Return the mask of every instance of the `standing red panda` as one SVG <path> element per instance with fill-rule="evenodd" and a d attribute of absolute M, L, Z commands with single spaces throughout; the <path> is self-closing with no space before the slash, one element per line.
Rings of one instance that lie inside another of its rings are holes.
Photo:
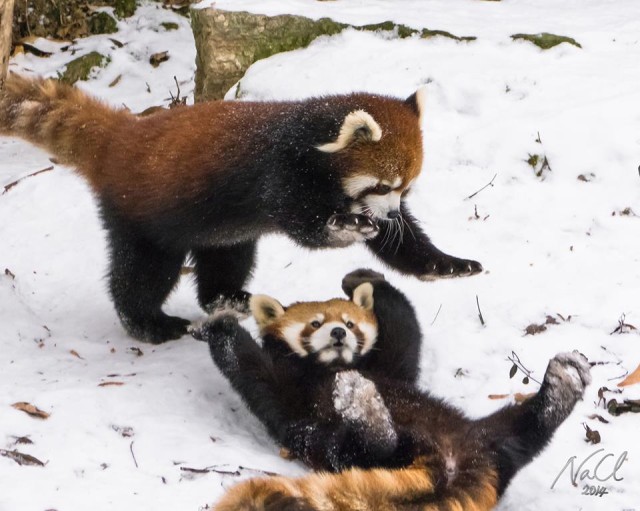
<path fill-rule="evenodd" d="M 338 247 L 364 241 L 379 258 L 399 271 L 422 278 L 468 275 L 482 271 L 479 262 L 451 257 L 437 249 L 419 227 L 402 200 L 421 170 L 423 157 L 420 118 L 424 110 L 421 91 L 404 100 L 362 93 L 289 102 L 260 102 L 216 101 L 172 110 L 141 118 L 123 110 L 112 109 L 74 88 L 53 80 L 31 79 L 11 75 L 0 93 L 0 134 L 22 137 L 51 151 L 61 163 L 75 167 L 88 182 L 96 195 L 110 246 L 109 291 L 122 324 L 131 336 L 150 342 L 162 342 L 185 334 L 188 321 L 165 314 L 160 308 L 177 281 L 181 265 L 188 255 L 194 260 L 199 304 L 208 311 L 230 306 L 246 312 L 248 294 L 242 289 L 253 269 L 257 238 L 268 232 L 282 232 L 302 246 L 313 248 Z"/>

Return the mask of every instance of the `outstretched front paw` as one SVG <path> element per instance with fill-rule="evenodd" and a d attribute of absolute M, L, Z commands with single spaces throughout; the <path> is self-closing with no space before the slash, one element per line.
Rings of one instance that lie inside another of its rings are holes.
<path fill-rule="evenodd" d="M 345 214 L 335 214 L 330 217 L 326 225 L 326 229 L 329 243 L 333 246 L 338 247 L 347 246 L 356 242 L 362 242 L 374 238 L 379 232 L 379 228 L 376 222 L 368 216 L 350 213 Z"/>
<path fill-rule="evenodd" d="M 458 258 L 444 254 L 438 256 L 428 263 L 425 272 L 418 277 L 422 280 L 434 280 L 440 278 L 445 278 L 469 276 L 479 273 L 483 270 L 482 265 L 477 261 Z"/>
<path fill-rule="evenodd" d="M 582 399 L 585 389 L 591 381 L 590 365 L 586 357 L 577 351 L 560 353 L 549 361 L 540 392 L 544 401 L 543 419 L 550 424 L 556 425 L 563 421 L 571 412 L 577 401 Z"/>

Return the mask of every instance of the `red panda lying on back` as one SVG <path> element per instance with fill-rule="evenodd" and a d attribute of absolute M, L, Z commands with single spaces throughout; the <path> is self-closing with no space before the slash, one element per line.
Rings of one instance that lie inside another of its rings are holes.
<path fill-rule="evenodd" d="M 354 356 L 341 356 L 343 334 L 334 335 L 334 328 L 353 332 L 352 341 L 359 338 L 358 333 L 374 324 L 372 318 L 354 321 L 344 301 L 331 301 L 332 315 L 326 314 L 329 302 L 298 303 L 286 308 L 273 299 L 253 296 L 252 309 L 260 326 L 263 343 L 261 348 L 233 317 L 225 316 L 204 325 L 195 335 L 208 342 L 213 361 L 256 416 L 263 422 L 271 436 L 309 466 L 326 472 L 295 479 L 280 477 L 250 480 L 233 487 L 212 509 L 219 511 L 481 511 L 492 510 L 514 476 L 544 448 L 560 424 L 568 417 L 590 381 L 590 364 L 579 352 L 557 354 L 549 363 L 540 391 L 521 405 L 507 406 L 484 418 L 470 420 L 460 410 L 416 387 L 421 337 L 413 308 L 407 298 L 375 272 L 360 270 L 344 277 L 343 288 L 355 304 L 373 312 L 378 327 L 375 343 L 355 342 Z"/>
<path fill-rule="evenodd" d="M 230 307 L 247 312 L 248 294 L 242 290 L 254 266 L 257 239 L 267 232 L 282 232 L 302 246 L 313 248 L 338 247 L 364 241 L 378 257 L 399 271 L 422 278 L 468 275 L 482 271 L 479 263 L 446 255 L 435 247 L 414 220 L 402 200 L 422 169 L 422 140 L 419 117 L 425 112 L 421 91 L 404 100 L 362 93 L 289 102 L 257 102 L 217 101 L 167 111 L 142 118 L 105 105 L 74 88 L 53 80 L 29 79 L 11 75 L 0 93 L 0 134 L 22 137 L 51 151 L 61 163 L 75 167 L 88 182 L 96 195 L 110 246 L 109 290 L 121 322 L 131 336 L 150 342 L 162 342 L 185 334 L 188 321 L 165 314 L 160 308 L 177 281 L 185 256 L 194 260 L 199 304 L 208 311 Z"/>

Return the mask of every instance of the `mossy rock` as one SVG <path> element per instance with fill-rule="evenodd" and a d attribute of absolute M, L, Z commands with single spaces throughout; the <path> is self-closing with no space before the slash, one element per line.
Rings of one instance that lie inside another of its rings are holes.
<path fill-rule="evenodd" d="M 61 81 L 70 85 L 75 83 L 80 80 L 87 80 L 89 77 L 92 69 L 96 67 L 105 67 L 108 63 L 110 59 L 99 53 L 94 51 L 76 59 L 68 63 L 64 72 L 60 76 Z"/>
<path fill-rule="evenodd" d="M 426 39 L 439 36 L 452 39 L 461 42 L 467 42 L 474 41 L 478 38 L 474 36 L 457 36 L 449 32 L 440 30 L 435 30 L 423 29 L 421 32 L 421 38 Z"/>
<path fill-rule="evenodd" d="M 537 34 L 515 34 L 510 37 L 514 40 L 525 40 L 531 42 L 543 50 L 549 49 L 563 43 L 567 43 L 575 46 L 579 48 L 582 48 L 580 44 L 573 38 L 547 33 L 541 33 Z"/>
<path fill-rule="evenodd" d="M 178 23 L 172 22 L 163 22 L 159 25 L 167 31 L 171 31 L 179 29 L 179 27 Z"/>
<path fill-rule="evenodd" d="M 123 19 L 132 16 L 135 12 L 137 6 L 136 4 L 136 0 L 115 0 L 114 12 L 119 19 Z"/>
<path fill-rule="evenodd" d="M 338 34 L 347 28 L 364 31 L 392 31 L 400 38 L 415 36 L 425 37 L 444 36 L 460 41 L 466 41 L 476 39 L 471 37 L 461 38 L 444 31 L 419 30 L 389 21 L 381 23 L 361 26 L 355 26 L 337 22 L 328 18 L 315 20 L 301 16 L 289 15 L 269 16 L 241 11 L 226 11 L 213 8 L 199 10 L 194 8 L 191 12 L 191 21 L 197 50 L 196 61 L 197 66 L 195 95 L 196 101 L 202 101 L 222 98 L 229 89 L 240 80 L 250 65 L 257 61 L 279 53 L 307 47 L 318 36 Z"/>
<path fill-rule="evenodd" d="M 117 21 L 110 15 L 106 12 L 97 12 L 92 15 L 89 20 L 89 32 L 92 34 L 110 34 L 114 33 L 118 31 L 117 26 Z"/>

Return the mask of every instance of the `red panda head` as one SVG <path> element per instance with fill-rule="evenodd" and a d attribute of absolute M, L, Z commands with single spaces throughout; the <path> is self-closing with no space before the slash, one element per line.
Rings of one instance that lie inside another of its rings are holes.
<path fill-rule="evenodd" d="M 251 310 L 258 324 L 262 336 L 270 335 L 286 343 L 292 352 L 303 358 L 310 357 L 325 365 L 350 366 L 372 349 L 377 337 L 377 322 L 373 312 L 373 286 L 369 283 L 364 283 L 354 290 L 352 301 L 344 299 L 334 299 L 323 302 L 297 302 L 285 308 L 276 299 L 263 295 L 254 295 L 250 302 Z"/>
<path fill-rule="evenodd" d="M 424 111 L 425 89 L 420 89 L 405 101 L 385 97 L 365 95 L 358 98 L 358 104 L 363 106 L 348 113 L 342 122 L 338 136 L 333 141 L 317 146 L 318 150 L 330 154 L 341 174 L 341 180 L 344 193 L 352 199 L 352 212 L 367 215 L 379 220 L 395 219 L 400 215 L 400 198 L 406 194 L 421 170 L 423 155 L 420 121 Z"/>

